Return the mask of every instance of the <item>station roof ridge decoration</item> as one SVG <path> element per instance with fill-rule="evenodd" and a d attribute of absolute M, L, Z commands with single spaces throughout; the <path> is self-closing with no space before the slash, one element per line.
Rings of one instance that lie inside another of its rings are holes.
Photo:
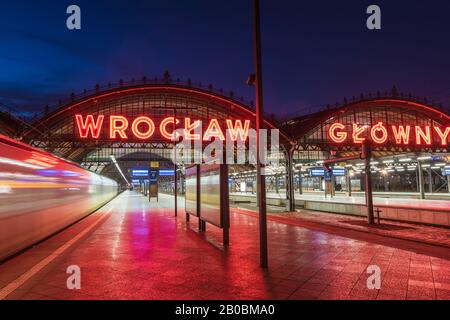
<path fill-rule="evenodd" d="M 196 83 L 189 79 L 185 81 L 179 79 L 173 80 L 167 70 L 162 79 L 156 77 L 152 79 L 145 77 L 145 76 L 138 80 L 134 79 L 134 78 L 129 81 L 120 80 L 115 83 L 110 82 L 104 86 L 96 85 L 94 89 L 86 90 L 79 94 L 71 93 L 70 95 L 70 99 L 66 101 L 59 100 L 59 104 L 52 107 L 47 106 L 47 112 L 41 113 L 36 122 L 50 116 L 55 113 L 61 110 L 62 107 L 67 107 L 82 101 L 86 101 L 90 99 L 95 99 L 104 94 L 113 93 L 116 91 L 121 91 L 118 89 L 131 89 L 136 88 L 145 89 L 145 87 L 153 87 L 158 86 L 165 87 L 175 87 L 184 88 L 188 90 L 198 91 L 216 96 L 228 100 L 252 110 L 255 112 L 254 107 L 254 102 L 245 100 L 243 96 L 237 97 L 233 91 L 226 91 L 221 88 L 217 88 L 210 84 L 206 86 L 200 82 Z"/>
<path fill-rule="evenodd" d="M 185 82 L 178 80 L 174 81 L 167 77 L 164 81 L 156 79 L 152 80 L 143 79 L 138 81 L 133 80 L 127 83 L 121 81 L 117 84 L 110 84 L 106 87 L 97 86 L 96 90 L 87 92 L 79 98 L 72 94 L 72 100 L 65 105 L 60 104 L 59 107 L 45 114 L 33 123 L 33 127 L 23 132 L 23 137 L 27 141 L 35 137 L 38 130 L 46 130 L 51 123 L 56 123 L 67 115 L 72 114 L 88 107 L 93 110 L 99 103 L 123 99 L 134 95 L 159 94 L 163 99 L 172 95 L 177 95 L 188 100 L 189 98 L 206 101 L 210 103 L 211 107 L 221 107 L 221 112 L 225 114 L 235 115 L 234 119 L 247 119 L 253 121 L 255 117 L 255 111 L 252 102 L 245 101 L 243 97 L 237 98 L 232 91 L 227 94 L 221 89 L 217 90 L 212 85 L 204 86 L 200 83 L 196 85 L 189 80 Z M 149 109 L 170 110 L 169 115 L 173 115 L 173 110 L 182 109 L 184 107 L 175 107 L 168 104 L 167 106 L 153 106 Z M 265 123 L 266 129 L 276 129 L 277 125 L 273 119 L 269 119 L 266 115 Z M 288 136 L 281 137 L 288 142 Z"/>

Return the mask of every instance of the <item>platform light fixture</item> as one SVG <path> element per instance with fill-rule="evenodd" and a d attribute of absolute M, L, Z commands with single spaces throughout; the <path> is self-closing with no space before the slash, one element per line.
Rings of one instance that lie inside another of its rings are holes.
<path fill-rule="evenodd" d="M 110 157 L 112 161 L 121 175 L 122 177 L 125 181 L 127 185 L 130 185 L 128 181 L 122 171 L 114 155 L 110 155 Z"/>

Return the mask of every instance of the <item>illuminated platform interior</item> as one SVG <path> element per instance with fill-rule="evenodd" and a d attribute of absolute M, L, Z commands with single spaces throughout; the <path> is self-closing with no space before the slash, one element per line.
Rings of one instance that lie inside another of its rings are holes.
<path fill-rule="evenodd" d="M 335 234 L 272 221 L 268 223 L 270 262 L 270 270 L 261 269 L 258 264 L 258 234 L 256 217 L 231 211 L 231 247 L 227 250 L 223 250 L 218 229 L 211 227 L 203 237 L 197 233 L 197 220 L 185 221 L 181 201 L 179 214 L 176 218 L 173 213 L 173 196 L 161 194 L 159 201 L 150 201 L 137 191 L 125 191 L 98 211 L 47 240 L 0 265 L 0 299 L 85 299 L 89 300 L 104 299 L 293 299 L 446 299 L 450 297 L 447 285 L 441 280 L 447 276 L 450 265 L 448 248 L 437 248 L 432 254 L 419 244 L 406 246 L 396 239 L 388 241 L 382 237 L 376 243 L 368 236 L 355 236 L 347 231 Z M 386 270 L 382 290 L 370 290 L 366 288 L 366 263 L 375 263 Z M 82 273 L 81 290 L 68 290 L 66 268 L 71 265 L 79 266 Z M 432 283 L 432 289 L 408 285 L 408 283 Z"/>
<path fill-rule="evenodd" d="M 2 203 L 8 203 L 8 208 L 1 206 L 0 213 L 24 217 L 28 214 L 39 224 L 39 211 L 31 209 L 41 208 L 50 222 L 44 230 L 33 224 L 23 227 L 23 246 L 50 234 L 79 219 L 120 192 L 132 188 L 150 197 L 152 183 L 157 185 L 157 193 L 184 196 L 186 189 L 186 170 L 193 162 L 172 158 L 172 149 L 180 143 L 175 138 L 179 129 L 204 150 L 213 139 L 223 142 L 243 143 L 245 152 L 250 149 L 248 130 L 255 128 L 255 110 L 252 103 L 216 87 L 172 79 L 167 72 L 161 80 L 142 79 L 99 86 L 78 96 L 71 95 L 70 100 L 52 108 L 46 108 L 44 113 L 33 121 L 27 122 L 4 112 L 0 113 L 0 133 L 11 138 L 9 154 L 0 155 L 7 166 L 0 187 Z M 450 162 L 449 144 L 450 134 L 450 116 L 440 108 L 410 95 L 403 95 L 394 89 L 390 92 L 362 95 L 332 106 L 327 106 L 314 113 L 290 119 L 279 120 L 274 117 L 265 117 L 264 128 L 279 130 L 278 163 L 265 166 L 267 198 L 268 205 L 280 206 L 289 211 L 304 209 L 360 215 L 365 215 L 364 180 L 368 173 L 372 180 L 375 206 L 381 208 L 381 217 L 389 219 L 449 226 Z M 248 164 L 231 164 L 226 167 L 228 194 L 232 203 L 254 202 L 256 189 L 255 166 Z M 324 161 L 336 158 L 360 157 L 363 141 L 370 141 L 372 145 L 370 168 L 366 168 L 362 160 L 342 161 L 324 169 Z M 64 202 L 69 191 L 71 200 L 80 201 L 81 212 L 69 217 L 55 216 L 60 204 L 70 206 Z M 240 150 L 237 146 L 230 152 L 233 159 L 238 157 Z M 23 158 L 18 157 L 14 150 L 23 150 Z M 194 131 L 199 124 L 202 129 L 199 133 Z M 12 141 L 20 141 L 21 146 L 15 146 Z M 227 129 L 232 132 L 229 137 L 224 134 Z M 23 172 L 15 171 L 19 163 Z M 23 180 L 24 175 L 36 183 Z M 33 228 L 42 232 L 29 233 Z M 41 149 L 46 155 L 39 155 Z M 82 197 L 92 197 L 91 201 Z"/>

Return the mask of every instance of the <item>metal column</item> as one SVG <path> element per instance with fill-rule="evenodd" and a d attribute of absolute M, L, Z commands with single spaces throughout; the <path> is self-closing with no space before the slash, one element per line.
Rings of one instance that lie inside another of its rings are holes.
<path fill-rule="evenodd" d="M 286 199 L 287 201 L 286 206 L 287 204 L 286 209 L 289 211 L 294 211 L 295 209 L 295 196 L 293 178 L 293 150 L 291 149 L 286 151 Z"/>
<path fill-rule="evenodd" d="M 228 164 L 221 164 L 220 167 L 221 188 L 221 192 L 223 197 L 221 203 L 221 210 L 226 213 L 223 216 L 223 242 L 224 246 L 228 246 L 230 237 L 229 235 L 230 221 L 229 198 L 229 189 L 228 168 Z M 224 157 L 226 160 L 226 149 L 224 152 Z"/>
<path fill-rule="evenodd" d="M 347 196 L 349 197 L 353 196 L 352 195 L 351 180 L 350 171 L 351 170 L 347 169 L 346 176 L 347 192 Z"/>
<path fill-rule="evenodd" d="M 429 189 L 429 193 L 433 193 L 433 184 L 432 171 L 431 167 L 429 168 L 428 169 L 428 173 Z"/>
<path fill-rule="evenodd" d="M 301 195 L 303 194 L 302 183 L 302 169 L 300 166 L 299 171 L 299 175 L 298 173 L 299 181 L 299 194 Z"/>
<path fill-rule="evenodd" d="M 368 224 L 374 224 L 374 217 L 373 198 L 371 178 L 371 168 L 370 164 L 371 156 L 371 141 L 366 138 L 363 144 L 363 156 L 365 164 L 365 192 L 367 211 Z"/>
<path fill-rule="evenodd" d="M 385 192 L 389 192 L 389 183 L 388 185 L 389 180 L 387 179 L 389 179 L 387 175 L 385 175 L 383 176 L 384 190 Z"/>
<path fill-rule="evenodd" d="M 420 199 L 425 199 L 424 185 L 423 176 L 423 171 L 422 166 L 419 160 L 417 163 L 417 164 L 418 182 L 419 190 L 418 190 L 420 195 Z"/>

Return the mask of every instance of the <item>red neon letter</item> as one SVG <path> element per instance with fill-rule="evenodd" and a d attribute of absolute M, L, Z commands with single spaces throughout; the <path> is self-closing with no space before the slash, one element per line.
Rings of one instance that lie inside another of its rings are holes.
<path fill-rule="evenodd" d="M 343 143 L 347 138 L 347 133 L 345 132 L 336 132 L 337 129 L 342 130 L 344 130 L 346 126 L 340 123 L 334 123 L 329 127 L 328 134 L 331 140 L 336 143 Z"/>
<path fill-rule="evenodd" d="M 382 122 L 378 122 L 377 124 L 372 127 L 370 132 L 372 141 L 378 144 L 382 144 L 386 142 L 388 138 L 388 133 L 386 128 L 383 124 Z M 380 138 L 377 134 L 377 133 L 381 133 L 382 134 Z"/>
<path fill-rule="evenodd" d="M 86 120 L 87 121 L 83 122 L 83 116 L 78 114 L 76 116 L 76 121 L 80 137 L 83 138 L 88 138 L 89 131 L 91 133 L 92 137 L 93 138 L 98 139 L 100 134 L 104 119 L 104 115 L 100 115 L 98 116 L 96 121 L 94 123 L 94 120 L 93 115 L 88 115 L 86 116 Z"/>
<path fill-rule="evenodd" d="M 446 146 L 448 143 L 448 137 L 450 133 L 450 127 L 446 127 L 445 132 L 442 132 L 440 128 L 436 126 L 434 128 L 437 133 L 439 136 L 441 140 L 441 144 L 442 146 Z"/>
<path fill-rule="evenodd" d="M 211 139 L 211 137 L 218 137 L 221 141 L 225 140 L 223 133 L 217 119 L 211 119 L 207 129 L 204 134 L 203 139 L 205 141 L 207 141 Z"/>
<path fill-rule="evenodd" d="M 248 132 L 250 124 L 250 120 L 245 120 L 244 123 L 244 128 L 242 128 L 242 124 L 241 120 L 235 120 L 235 125 L 233 128 L 233 121 L 229 119 L 226 120 L 226 121 L 229 132 L 230 132 L 231 140 L 236 141 L 238 135 L 240 136 L 240 140 L 242 141 L 246 141 L 248 136 Z"/>
<path fill-rule="evenodd" d="M 409 144 L 409 140 L 411 127 L 412 126 L 406 125 L 407 126 L 399 125 L 397 129 L 397 126 L 392 126 L 392 129 L 394 136 L 396 144 L 402 144 L 402 143 L 406 145 Z"/>
<path fill-rule="evenodd" d="M 184 138 L 188 140 L 200 140 L 200 134 L 196 133 L 195 134 L 191 134 L 192 131 L 196 128 L 200 126 L 201 122 L 202 121 L 198 120 L 191 124 L 190 121 L 192 120 L 188 117 L 186 118 L 185 119 L 185 136 Z"/>
<path fill-rule="evenodd" d="M 172 123 L 178 124 L 179 122 L 178 118 L 177 120 L 176 118 L 174 122 L 174 117 L 167 117 L 162 120 L 160 124 L 160 132 L 163 137 L 170 140 L 174 140 L 174 133 L 169 133 L 166 128 L 167 125 L 171 123 L 174 124 Z"/>
<path fill-rule="evenodd" d="M 417 145 L 421 145 L 422 143 L 422 139 L 424 140 L 425 144 L 430 145 L 431 145 L 431 135 L 430 126 L 425 126 L 425 132 L 418 126 L 415 127 L 416 133 L 416 143 Z"/>
<path fill-rule="evenodd" d="M 128 121 L 125 117 L 121 116 L 110 116 L 110 138 L 115 140 L 117 132 L 122 139 L 126 139 L 128 138 L 125 132 L 125 131 L 128 127 Z M 121 123 L 119 126 L 117 122 Z"/>
<path fill-rule="evenodd" d="M 359 124 L 353 124 L 353 131 L 352 135 L 353 139 L 353 142 L 357 144 L 361 144 L 365 139 L 364 137 L 360 137 L 360 136 L 365 130 L 365 126 L 361 127 L 357 125 Z"/>
<path fill-rule="evenodd" d="M 133 121 L 132 126 L 132 131 L 133 133 L 137 138 L 142 140 L 150 138 L 153 134 L 155 129 L 155 125 L 153 121 L 153 120 L 148 117 L 144 116 L 140 116 Z M 148 128 L 146 132 L 141 132 L 139 129 L 139 125 L 142 123 L 147 124 Z"/>

